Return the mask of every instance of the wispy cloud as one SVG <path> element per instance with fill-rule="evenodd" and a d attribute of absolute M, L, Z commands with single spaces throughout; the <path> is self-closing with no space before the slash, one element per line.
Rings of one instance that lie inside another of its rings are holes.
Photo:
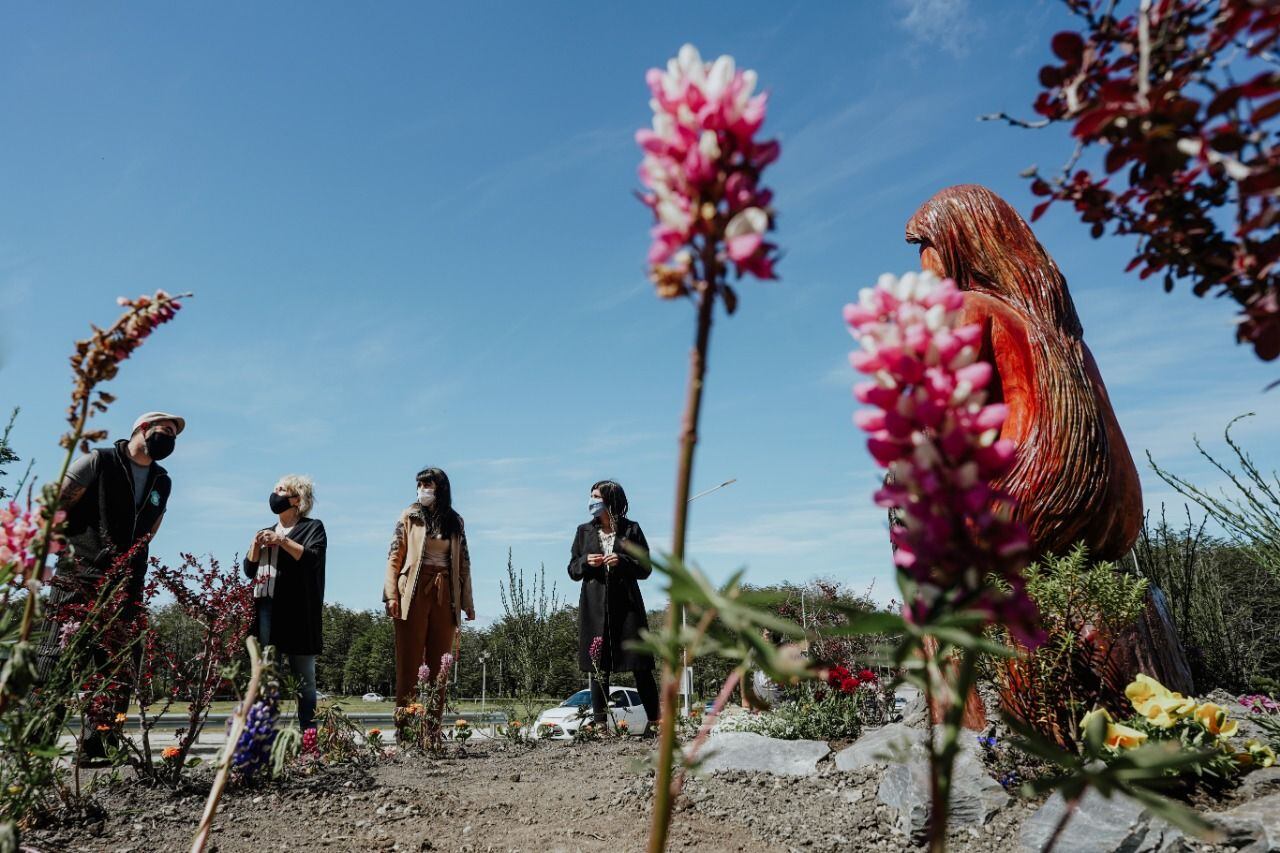
<path fill-rule="evenodd" d="M 971 8 L 969 0 L 899 0 L 898 5 L 904 13 L 899 25 L 917 40 L 931 46 L 935 46 L 957 57 L 962 57 L 968 54 L 971 42 L 983 30 Z"/>

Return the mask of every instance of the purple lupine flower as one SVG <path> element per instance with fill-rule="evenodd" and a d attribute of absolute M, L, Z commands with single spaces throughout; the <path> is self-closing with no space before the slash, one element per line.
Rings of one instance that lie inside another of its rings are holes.
<path fill-rule="evenodd" d="M 271 752 L 276 736 L 276 724 L 278 717 L 278 705 L 275 691 L 269 691 L 255 701 L 249 710 L 245 727 L 236 743 L 232 759 L 233 769 L 242 780 L 248 781 L 262 768 L 269 764 Z"/>
<path fill-rule="evenodd" d="M 419 667 L 417 675 L 418 681 L 421 684 L 429 683 L 431 671 L 429 666 L 424 663 Z"/>

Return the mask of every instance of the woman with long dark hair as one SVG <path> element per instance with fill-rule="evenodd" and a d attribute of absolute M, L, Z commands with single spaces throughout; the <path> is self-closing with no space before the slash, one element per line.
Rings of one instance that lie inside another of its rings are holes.
<path fill-rule="evenodd" d="M 648 546 L 640 525 L 626 517 L 629 507 L 622 485 L 607 479 L 593 484 L 587 509 L 593 518 L 577 528 L 568 569 L 570 578 L 582 584 L 579 607 L 579 665 L 590 677 L 594 722 L 606 724 L 608 683 L 611 672 L 632 671 L 649 723 L 644 733 L 649 734 L 658 721 L 659 707 L 653 656 L 626 648 L 629 641 L 639 640 L 641 631 L 648 627 L 646 611 L 638 582 L 649 577 Z"/>
<path fill-rule="evenodd" d="M 417 500 L 400 514 L 390 546 L 382 599 L 394 624 L 396 664 L 396 703 L 399 708 L 412 703 L 421 665 L 426 664 L 433 675 L 439 672 L 442 657 L 451 651 L 464 612 L 468 621 L 475 619 L 469 559 L 463 521 L 453 508 L 448 476 L 440 468 L 425 468 L 416 474 Z M 438 717 L 444 703 L 433 703 Z"/>

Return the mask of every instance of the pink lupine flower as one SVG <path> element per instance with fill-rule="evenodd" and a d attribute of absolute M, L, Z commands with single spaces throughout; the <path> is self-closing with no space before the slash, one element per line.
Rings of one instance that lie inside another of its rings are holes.
<path fill-rule="evenodd" d="M 450 653 L 446 653 L 441 656 L 440 669 L 437 677 L 442 681 L 447 680 L 451 668 L 454 662 L 454 656 Z"/>
<path fill-rule="evenodd" d="M 41 546 L 43 530 L 43 519 L 41 513 L 29 506 L 26 510 L 16 502 L 11 502 L 6 506 L 0 504 L 0 565 L 13 566 L 11 581 L 13 585 L 20 585 L 30 579 L 38 558 L 37 552 Z M 53 524 L 55 530 L 66 519 L 66 513 L 59 510 L 54 513 Z M 55 536 L 50 543 L 50 553 L 58 553 L 64 544 Z"/>
<path fill-rule="evenodd" d="M 776 248 L 763 237 L 772 226 L 771 191 L 759 186 L 760 172 L 777 158 L 781 149 L 777 140 L 761 141 L 754 139 L 765 118 L 767 94 L 755 92 L 758 77 L 753 70 L 738 70 L 732 57 L 724 56 L 705 64 L 694 46 L 685 45 L 664 69 L 651 69 L 645 77 L 652 94 L 653 127 L 638 131 L 635 138 L 645 153 L 638 175 L 647 192 L 640 197 L 655 215 L 649 261 L 657 267 L 700 238 L 714 245 L 724 241 L 724 261 L 732 261 L 741 273 L 772 280 Z"/>
<path fill-rule="evenodd" d="M 419 667 L 417 675 L 419 683 L 427 683 L 429 680 L 431 671 L 429 666 L 424 663 Z"/>
<path fill-rule="evenodd" d="M 858 412 L 854 422 L 869 433 L 868 448 L 876 462 L 889 470 L 885 485 L 875 495 L 877 505 L 899 509 L 902 521 L 891 532 L 897 566 L 918 585 L 919 596 L 908 610 L 908 619 L 923 623 L 944 600 L 957 609 L 979 611 L 1002 623 L 1023 643 L 1032 648 L 1044 640 L 1034 605 L 1025 593 L 1021 570 L 1026 560 L 1027 538 L 1023 527 L 1011 519 L 1012 498 L 990 486 L 1012 466 L 1017 451 L 1012 442 L 997 437 L 1008 410 L 1001 404 L 987 404 L 987 389 L 993 373 L 989 364 L 977 361 L 981 328 L 960 325 L 963 296 L 951 280 L 941 281 L 929 273 L 909 273 L 900 278 L 883 275 L 875 287 L 862 290 L 859 303 L 845 306 L 845 320 L 863 348 L 851 355 L 852 366 L 872 379 L 855 387 L 856 398 L 875 408 Z M 990 586 L 986 578 L 993 572 L 1007 589 Z"/>
<path fill-rule="evenodd" d="M 65 649 L 74 635 L 80 628 L 82 623 L 77 620 L 72 622 L 68 622 L 62 625 L 59 631 L 58 642 L 59 649 Z"/>
<path fill-rule="evenodd" d="M 604 641 L 602 635 L 594 637 L 589 646 L 589 656 L 594 665 L 598 665 L 601 659 Z"/>
<path fill-rule="evenodd" d="M 302 754 L 307 755 L 311 755 L 318 754 L 319 750 L 318 743 L 318 730 L 314 726 L 305 730 L 302 737 L 301 750 Z"/>

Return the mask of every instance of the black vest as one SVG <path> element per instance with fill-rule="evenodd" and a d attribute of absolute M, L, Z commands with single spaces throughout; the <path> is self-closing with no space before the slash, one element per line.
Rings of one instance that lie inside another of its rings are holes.
<path fill-rule="evenodd" d="M 116 441 L 115 447 L 100 447 L 91 452 L 97 455 L 97 481 L 87 484 L 84 496 L 68 513 L 66 535 L 79 574 L 100 575 L 110 567 L 113 561 L 150 532 L 165 510 L 172 484 L 164 468 L 153 462 L 149 469 L 144 499 L 140 507 L 134 507 L 134 488 L 131 466 L 127 453 L 127 440 Z M 134 585 L 140 586 L 148 561 L 148 548 L 144 544 L 131 559 Z"/>

